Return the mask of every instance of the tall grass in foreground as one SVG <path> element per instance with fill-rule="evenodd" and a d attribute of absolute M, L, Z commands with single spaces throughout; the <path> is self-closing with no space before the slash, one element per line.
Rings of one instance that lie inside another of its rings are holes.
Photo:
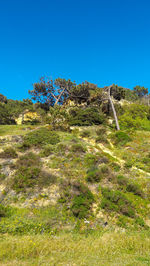
<path fill-rule="evenodd" d="M 18 236 L 0 235 L 0 265 L 71 265 L 144 265 L 150 265 L 150 242 L 149 233 L 139 232 L 130 233 L 106 232 L 102 234 L 97 232 L 89 235 L 73 234 L 62 234 L 54 236 L 43 235 L 29 236 Z"/>

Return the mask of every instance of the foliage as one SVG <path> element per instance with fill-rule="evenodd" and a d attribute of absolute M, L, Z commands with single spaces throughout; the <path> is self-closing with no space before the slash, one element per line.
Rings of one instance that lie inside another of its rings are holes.
<path fill-rule="evenodd" d="M 131 182 L 130 181 L 127 185 L 126 190 L 129 192 L 131 192 L 135 194 L 136 195 L 143 197 L 143 192 L 138 184 Z"/>
<path fill-rule="evenodd" d="M 59 136 L 56 132 L 50 131 L 46 128 L 41 128 L 36 130 L 35 130 L 29 133 L 25 136 L 24 137 L 23 146 L 26 147 L 30 147 L 34 146 L 39 147 L 43 145 L 48 144 L 54 145 L 58 143 L 60 140 Z"/>
<path fill-rule="evenodd" d="M 62 193 L 61 191 L 61 196 L 59 200 L 60 203 L 64 203 L 74 216 L 77 217 L 81 219 L 86 217 L 89 216 L 92 204 L 94 201 L 94 196 L 87 186 L 82 183 L 79 181 L 71 181 L 67 180 L 62 182 L 61 187 Z"/>
<path fill-rule="evenodd" d="M 89 138 L 91 134 L 89 130 L 83 130 L 80 134 L 81 137 L 84 138 Z"/>
<path fill-rule="evenodd" d="M 15 120 L 13 119 L 11 115 L 7 109 L 5 104 L 1 104 L 0 102 L 0 125 L 6 125 L 6 124 L 8 125 L 15 124 Z"/>
<path fill-rule="evenodd" d="M 40 151 L 40 156 L 43 157 L 47 157 L 54 153 L 54 149 L 55 151 L 54 146 L 55 145 L 49 145 L 51 144 L 44 146 L 41 152 Z"/>
<path fill-rule="evenodd" d="M 86 151 L 86 149 L 82 144 L 78 143 L 77 144 L 73 144 L 71 147 L 71 151 L 75 153 L 85 153 Z"/>
<path fill-rule="evenodd" d="M 41 165 L 40 158 L 35 154 L 31 152 L 20 157 L 16 163 L 16 169 L 17 169 L 10 183 L 11 188 L 15 190 L 17 192 L 21 192 L 19 191 L 25 192 L 26 190 L 27 189 L 32 187 L 33 190 L 35 185 L 36 185 L 40 186 L 41 184 L 44 185 L 50 184 L 54 182 L 55 182 L 56 178 L 52 175 L 41 170 Z"/>
<path fill-rule="evenodd" d="M 3 217 L 5 217 L 7 215 L 7 211 L 6 207 L 1 204 L 0 205 L 0 218 Z"/>
<path fill-rule="evenodd" d="M 8 147 L 6 148 L 5 148 L 3 152 L 0 153 L 0 158 L 17 158 L 18 156 L 14 148 L 12 147 Z"/>
<path fill-rule="evenodd" d="M 118 85 L 113 85 L 111 89 L 111 96 L 115 97 L 113 98 L 115 99 L 119 101 L 120 101 L 120 100 L 125 98 L 125 93 L 126 89 L 122 87 L 116 86 Z"/>
<path fill-rule="evenodd" d="M 146 130 L 150 130 L 150 120 L 149 122 L 150 107 L 148 106 L 137 104 L 132 104 L 124 106 L 124 113 L 119 117 L 120 125 L 122 129 L 127 129 L 132 128 L 137 130 L 142 129 Z"/>
<path fill-rule="evenodd" d="M 54 99 L 53 95 L 54 91 L 53 81 L 48 79 L 49 80 L 45 80 L 44 77 L 41 77 L 39 82 L 33 84 L 33 90 L 29 90 L 29 94 L 31 95 L 33 100 L 36 101 L 41 104 L 41 108 L 45 109 L 46 111 L 49 110 L 49 107 L 54 105 L 55 100 Z"/>
<path fill-rule="evenodd" d="M 136 95 L 140 98 L 146 95 L 147 93 L 148 95 L 148 89 L 144 87 L 139 86 L 135 86 L 137 87 L 134 87 L 134 91 Z"/>
<path fill-rule="evenodd" d="M 117 131 L 114 135 L 113 137 L 115 138 L 114 141 L 115 145 L 119 145 L 123 146 L 127 144 L 128 142 L 132 141 L 131 137 L 126 133 L 122 131 Z"/>
<path fill-rule="evenodd" d="M 102 208 L 109 211 L 114 211 L 130 217 L 134 217 L 135 215 L 135 213 L 131 203 L 126 197 L 124 193 L 121 192 L 116 190 L 117 191 L 111 191 L 110 189 L 104 188 L 103 187 L 102 192 L 103 198 L 101 204 L 101 208 Z"/>
<path fill-rule="evenodd" d="M 100 169 L 95 166 L 94 167 L 90 167 L 92 168 L 88 169 L 87 173 L 86 178 L 87 181 L 92 183 L 97 182 L 99 182 L 102 178 L 102 173 Z"/>
<path fill-rule="evenodd" d="M 94 201 L 94 197 L 91 191 L 85 185 L 81 184 L 80 185 L 80 191 L 79 195 L 74 196 L 73 200 L 72 201 L 71 210 L 74 216 L 75 216 L 81 219 L 87 217 L 89 215 L 89 211 L 91 207 L 91 205 Z"/>
<path fill-rule="evenodd" d="M 65 109 L 60 106 L 56 105 L 56 106 L 50 108 L 50 110 L 47 114 L 46 121 L 46 123 L 50 124 L 50 125 L 52 128 L 52 130 L 57 130 L 66 131 L 70 131 L 70 128 L 68 122 L 68 115 Z"/>
<path fill-rule="evenodd" d="M 69 124 L 72 126 L 74 125 L 83 126 L 97 125 L 102 124 L 104 121 L 104 116 L 97 108 L 93 107 L 88 107 L 84 109 L 80 108 L 74 108 L 70 110 Z"/>

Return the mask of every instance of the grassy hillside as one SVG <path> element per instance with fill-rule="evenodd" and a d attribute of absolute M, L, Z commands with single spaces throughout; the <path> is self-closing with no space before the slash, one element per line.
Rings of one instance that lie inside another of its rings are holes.
<path fill-rule="evenodd" d="M 149 253 L 150 249 L 148 241 L 150 222 L 150 131 L 137 131 L 133 130 L 116 132 L 113 128 L 107 125 L 72 127 L 67 131 L 53 131 L 49 125 L 41 126 L 12 126 L 2 125 L 0 129 L 1 134 L 0 141 L 0 234 L 2 249 L 0 247 L 0 260 L 7 265 L 38 265 L 38 263 L 53 265 L 112 265 L 112 263 L 128 265 L 141 265 L 150 263 Z"/>

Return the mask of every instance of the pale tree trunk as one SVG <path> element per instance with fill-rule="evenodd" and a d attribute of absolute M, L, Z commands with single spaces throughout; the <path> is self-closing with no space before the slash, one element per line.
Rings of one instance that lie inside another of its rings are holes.
<path fill-rule="evenodd" d="M 112 85 L 108 87 L 108 98 L 110 102 L 112 109 L 115 121 L 117 130 L 118 130 L 119 132 L 120 128 L 117 116 L 115 108 L 113 102 L 111 98 L 110 91 L 113 85 Z"/>

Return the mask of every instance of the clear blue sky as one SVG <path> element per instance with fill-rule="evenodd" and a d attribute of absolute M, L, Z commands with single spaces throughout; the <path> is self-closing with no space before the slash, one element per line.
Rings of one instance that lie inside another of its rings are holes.
<path fill-rule="evenodd" d="M 0 0 L 0 92 L 9 98 L 16 99 L 28 98 L 28 90 L 32 88 L 32 84 L 37 81 L 44 75 L 50 76 L 53 78 L 60 77 L 77 81 L 79 83 L 86 80 L 95 83 L 101 87 L 114 83 L 132 89 L 136 84 L 150 88 L 150 0 L 43 0 Z"/>

